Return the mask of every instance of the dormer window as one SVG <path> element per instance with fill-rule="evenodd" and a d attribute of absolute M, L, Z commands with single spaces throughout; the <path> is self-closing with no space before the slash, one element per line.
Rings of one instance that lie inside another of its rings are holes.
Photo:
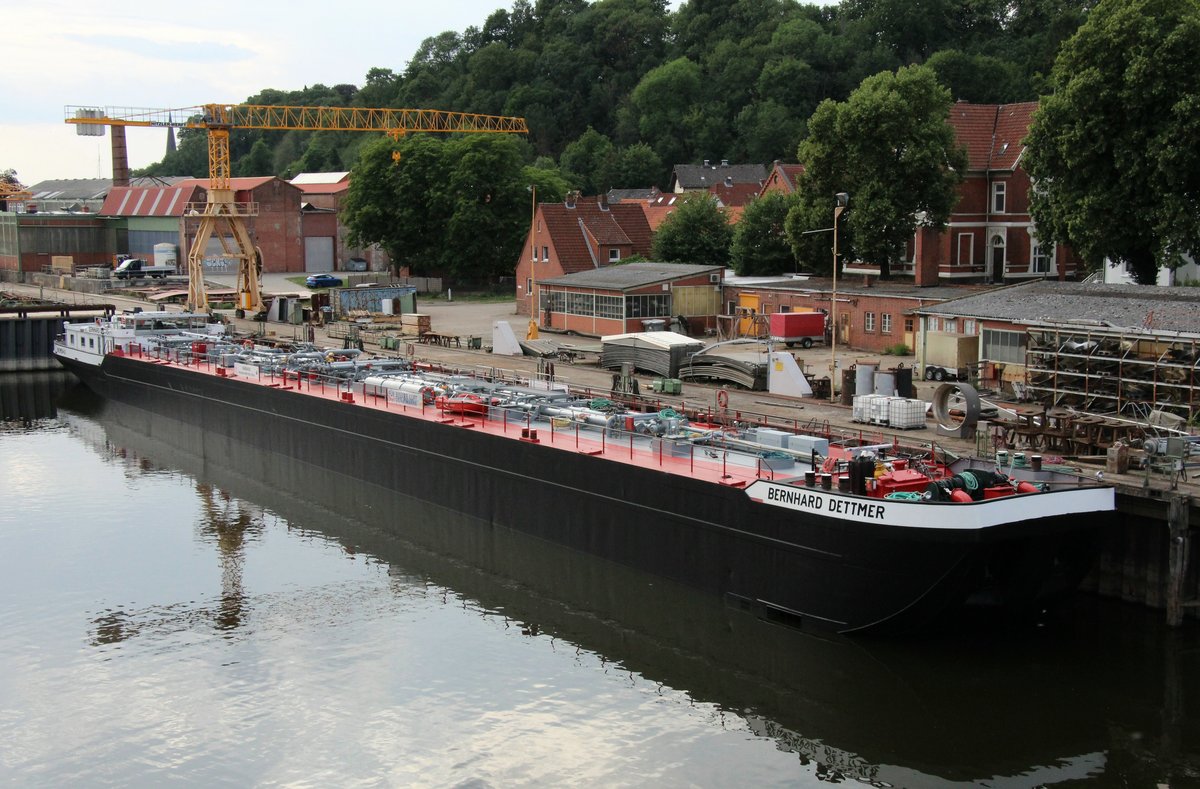
<path fill-rule="evenodd" d="M 620 249 L 612 248 L 609 251 L 609 263 L 616 263 L 620 261 L 621 257 Z"/>
<path fill-rule="evenodd" d="M 992 213 L 1005 213 L 1006 209 L 1006 182 L 1000 181 L 992 184 Z"/>

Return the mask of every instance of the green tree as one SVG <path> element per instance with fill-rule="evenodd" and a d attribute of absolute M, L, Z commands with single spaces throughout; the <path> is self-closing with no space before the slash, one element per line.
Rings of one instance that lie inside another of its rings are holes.
<path fill-rule="evenodd" d="M 1017 65 L 996 57 L 978 54 L 970 54 L 957 50 L 947 49 L 935 53 L 925 64 L 935 71 L 941 84 L 949 89 L 954 99 L 976 103 L 1008 103 L 1026 99 L 1026 85 Z"/>
<path fill-rule="evenodd" d="M 787 235 L 785 225 L 790 210 L 798 201 L 797 196 L 774 192 L 751 201 L 745 208 L 741 217 L 733 230 L 730 260 L 735 273 L 746 276 L 776 275 L 795 270 L 797 261 Z"/>
<path fill-rule="evenodd" d="M 185 176 L 199 178 L 205 177 L 209 174 L 207 130 L 183 128 L 179 130 L 177 150 L 166 156 L 161 161 L 135 171 L 136 176 Z"/>
<path fill-rule="evenodd" d="M 443 161 L 449 164 L 445 198 L 449 212 L 445 227 L 445 239 L 440 268 L 462 281 L 490 280 L 502 274 L 511 274 L 529 226 L 529 200 L 523 175 L 521 141 L 510 135 L 469 135 L 451 139 L 444 144 Z"/>
<path fill-rule="evenodd" d="M 653 241 L 653 252 L 656 259 L 667 262 L 707 265 L 727 265 L 729 261 L 730 245 L 732 232 L 725 215 L 719 210 L 715 199 L 706 192 L 689 193 L 679 202 L 677 207 L 658 228 Z"/>
<path fill-rule="evenodd" d="M 524 167 L 522 171 L 522 176 L 525 183 L 536 188 L 536 201 L 541 202 L 561 202 L 573 187 L 571 179 L 553 164 L 552 160 L 539 159 L 532 165 Z"/>
<path fill-rule="evenodd" d="M 1192 0 L 1102 0 L 1091 12 L 1087 21 L 1062 48 L 1051 75 L 1054 92 L 1043 99 L 1030 131 L 1024 165 L 1039 186 L 1031 194 L 1031 211 L 1042 237 L 1070 244 L 1091 268 L 1106 260 L 1127 265 L 1138 283 L 1153 284 L 1160 266 L 1178 266 L 1180 255 L 1200 252 L 1200 132 L 1200 46 L 1200 7 Z"/>
<path fill-rule="evenodd" d="M 527 188 L 532 178 L 549 193 L 562 186 L 561 174 L 523 167 L 524 143 L 509 135 L 470 135 L 442 141 L 429 135 L 411 135 L 398 142 L 382 137 L 364 147 L 354 168 L 341 214 L 353 244 L 380 243 L 398 267 L 407 266 L 417 273 L 438 273 L 463 281 L 483 281 L 511 271 L 529 225 L 530 197 Z"/>
<path fill-rule="evenodd" d="M 614 153 L 614 146 L 609 138 L 589 126 L 582 136 L 566 146 L 560 160 L 563 170 L 572 176 L 581 191 L 585 194 L 596 194 L 607 189 L 608 185 L 603 182 L 603 172 Z"/>
<path fill-rule="evenodd" d="M 21 186 L 16 170 L 12 168 L 7 168 L 0 172 L 0 182 L 14 186 Z"/>
<path fill-rule="evenodd" d="M 426 135 L 412 135 L 396 143 L 385 136 L 364 147 L 353 170 L 349 188 L 341 210 L 342 221 L 346 225 L 351 243 L 360 246 L 377 243 L 387 252 L 396 268 L 408 266 L 417 274 L 432 271 L 441 252 L 445 214 L 441 192 L 446 182 L 439 142 Z M 394 153 L 401 156 L 397 163 Z"/>
<path fill-rule="evenodd" d="M 802 210 L 796 215 L 815 225 L 802 229 L 793 223 L 792 234 L 827 226 L 834 193 L 847 192 L 853 196 L 846 217 L 847 235 L 839 237 L 839 250 L 880 266 L 882 277 L 890 276 L 890 264 L 898 258 L 918 225 L 943 229 L 957 198 L 957 187 L 967 166 L 966 151 L 958 146 L 948 119 L 951 102 L 949 92 L 937 83 L 936 75 L 927 67 L 905 67 L 895 73 L 885 72 L 866 79 L 845 102 L 823 101 L 809 121 L 810 135 L 800 147 L 799 158 L 806 168 L 798 186 Z"/>
<path fill-rule="evenodd" d="M 663 161 L 648 144 L 636 143 L 616 150 L 610 157 L 601 172 L 600 181 L 604 186 L 601 191 L 606 191 L 612 188 L 635 188 L 656 186 L 662 183 L 665 175 Z"/>
<path fill-rule="evenodd" d="M 636 117 L 641 140 L 651 145 L 668 166 L 691 160 L 692 142 L 695 128 L 691 124 L 701 119 L 697 106 L 703 94 L 703 74 L 698 65 L 684 58 L 680 58 L 652 70 L 645 75 L 631 94 L 631 109 Z"/>
<path fill-rule="evenodd" d="M 263 140 L 259 139 L 253 145 L 249 153 L 235 162 L 233 169 L 235 175 L 252 177 L 269 175 L 273 174 L 272 165 L 272 157 L 269 145 Z"/>

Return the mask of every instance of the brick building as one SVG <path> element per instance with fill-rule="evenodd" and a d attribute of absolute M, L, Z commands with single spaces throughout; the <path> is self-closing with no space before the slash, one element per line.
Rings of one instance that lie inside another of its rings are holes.
<path fill-rule="evenodd" d="M 919 230 L 908 250 L 908 263 L 892 269 L 899 273 L 912 272 L 917 285 L 928 286 L 951 281 L 1000 283 L 1043 278 L 1073 278 L 1078 268 L 1077 257 L 1065 246 L 1040 243 L 1029 210 L 1030 178 L 1021 165 L 1024 138 L 1027 134 L 1037 102 L 1002 105 L 979 105 L 960 102 L 953 106 L 949 119 L 959 143 L 967 147 L 968 168 L 946 230 L 940 233 L 926 229 Z"/>
<path fill-rule="evenodd" d="M 714 326 L 714 319 L 721 300 L 722 266 L 713 266 L 647 262 L 636 262 L 623 265 L 589 269 L 539 282 L 537 287 L 541 300 L 539 326 L 593 336 L 602 336 L 649 330 L 655 321 L 661 328 L 678 320 L 685 333 L 702 334 Z"/>
<path fill-rule="evenodd" d="M 347 228 L 340 222 L 339 213 L 350 186 L 350 172 L 331 172 L 327 173 L 302 173 L 289 181 L 301 191 L 301 219 L 305 250 L 305 270 L 311 272 L 347 269 L 351 261 L 364 261 L 365 268 L 372 271 L 386 271 L 391 263 L 387 254 L 378 246 L 359 247 L 349 243 Z"/>
<path fill-rule="evenodd" d="M 70 257 L 75 268 L 104 265 L 111 265 L 117 250 L 117 236 L 114 228 L 98 216 L 88 213 L 0 213 L 0 270 L 12 272 L 39 272 L 50 269 L 52 256 Z"/>
<path fill-rule="evenodd" d="M 916 347 L 918 328 L 914 310 L 985 290 L 984 286 L 946 285 L 938 287 L 919 287 L 910 282 L 898 281 L 877 282 L 850 276 L 837 282 L 837 302 L 838 346 L 880 353 L 903 343 L 910 351 Z M 723 333 L 741 336 L 767 336 L 766 317 L 775 312 L 822 311 L 829 315 L 832 310 L 833 282 L 828 278 L 734 278 L 725 279 Z"/>
<path fill-rule="evenodd" d="M 539 203 L 535 209 L 532 229 L 528 235 L 516 267 L 516 297 L 518 314 L 530 314 L 531 303 L 530 294 L 541 282 L 568 274 L 610 266 L 635 255 L 648 256 L 651 251 L 652 232 L 640 202 L 609 203 L 606 196 L 581 198 L 577 195 L 571 195 L 562 203 Z"/>

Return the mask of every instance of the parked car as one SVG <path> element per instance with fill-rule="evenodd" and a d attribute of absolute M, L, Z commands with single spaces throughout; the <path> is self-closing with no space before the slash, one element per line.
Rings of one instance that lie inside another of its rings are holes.
<path fill-rule="evenodd" d="M 343 281 L 338 277 L 331 274 L 317 274 L 306 277 L 306 285 L 311 288 L 339 287 L 343 285 Z"/>

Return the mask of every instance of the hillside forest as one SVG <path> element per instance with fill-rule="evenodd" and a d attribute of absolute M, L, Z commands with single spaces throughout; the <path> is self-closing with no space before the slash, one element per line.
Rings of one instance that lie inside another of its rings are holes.
<path fill-rule="evenodd" d="M 825 7 L 787 0 L 687 0 L 671 11 L 665 0 L 517 0 L 474 26 L 429 37 L 403 63 L 381 64 L 368 70 L 361 85 L 310 85 L 297 90 L 265 89 L 243 101 L 255 104 L 427 108 L 525 117 L 531 133 L 480 159 L 516 168 L 504 179 L 513 190 L 537 183 L 539 196 L 555 200 L 569 188 L 591 195 L 613 188 L 665 187 L 676 163 L 797 161 L 803 143 L 821 149 L 810 137 L 815 113 L 822 102 L 845 102 L 871 77 L 917 65 L 936 79 L 931 107 L 958 100 L 979 103 L 1027 102 L 1052 91 L 1052 70 L 1061 47 L 1085 22 L 1096 0 L 845 0 Z M 417 145 L 428 156 L 417 160 L 428 171 L 411 177 L 428 185 L 439 180 L 438 157 L 443 181 L 467 178 L 450 159 L 408 139 L 397 143 L 365 133 L 237 130 L 231 140 L 234 175 L 277 175 L 287 179 L 301 172 L 341 171 L 384 160 L 378 150 Z M 203 176 L 207 171 L 205 132 L 181 130 L 178 149 L 138 174 Z M 511 271 L 529 217 L 513 197 L 512 216 L 486 253 L 500 256 L 477 273 L 487 277 Z M 444 251 L 436 259 L 408 253 L 416 269 L 438 269 L 463 256 Z M 387 239 L 355 227 L 361 239 L 391 245 Z M 926 86 L 906 89 L 930 96 Z"/>

